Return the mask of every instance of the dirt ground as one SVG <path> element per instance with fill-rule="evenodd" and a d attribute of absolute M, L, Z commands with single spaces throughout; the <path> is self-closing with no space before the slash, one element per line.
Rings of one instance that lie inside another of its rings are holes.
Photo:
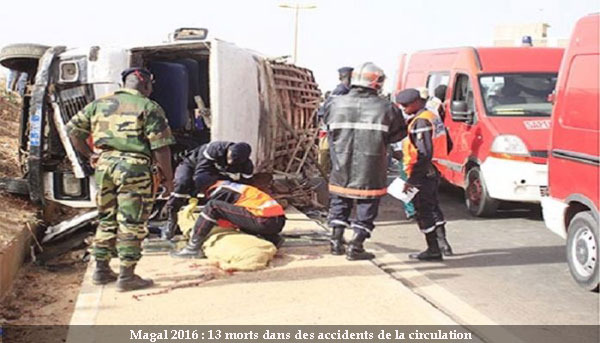
<path fill-rule="evenodd" d="M 21 177 L 21 172 L 19 167 L 18 154 L 18 133 L 19 129 L 18 118 L 20 111 L 20 101 L 18 96 L 1 91 L 0 94 L 0 177 Z M 35 221 L 36 209 L 30 205 L 27 199 L 13 196 L 6 194 L 0 192 L 0 249 L 15 236 L 19 232 L 25 228 L 24 223 Z M 0 88 L 4 89 L 4 85 L 0 84 Z"/>
<path fill-rule="evenodd" d="M 86 265 L 82 260 L 84 249 L 67 253 L 51 261 L 44 267 L 28 262 L 22 267 L 11 289 L 0 302 L 0 326 L 15 325 L 68 325 L 73 311 Z M 0 82 L 0 177 L 22 177 L 18 159 L 18 142 L 20 101 L 17 95 L 5 93 L 4 83 Z M 24 230 L 28 231 L 27 224 L 33 229 L 38 221 L 39 209 L 31 205 L 26 197 L 15 196 L 0 192 L 0 250 L 4 248 L 13 238 L 17 234 Z M 56 337 L 60 342 L 62 337 Z M 27 339 L 22 341 L 32 341 Z"/>
<path fill-rule="evenodd" d="M 87 264 L 82 261 L 83 250 L 77 250 L 61 256 L 45 267 L 39 266 L 29 262 L 23 266 L 11 290 L 1 302 L 0 311 L 0 325 L 68 325 L 73 311 L 79 290 Z"/>

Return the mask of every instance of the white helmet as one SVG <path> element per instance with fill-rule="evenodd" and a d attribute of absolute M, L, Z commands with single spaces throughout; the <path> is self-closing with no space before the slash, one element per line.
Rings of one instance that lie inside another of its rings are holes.
<path fill-rule="evenodd" d="M 351 83 L 352 86 L 357 86 L 369 88 L 376 90 L 380 90 L 382 87 L 385 80 L 385 75 L 382 69 L 377 66 L 371 62 L 366 62 L 353 69 Z"/>

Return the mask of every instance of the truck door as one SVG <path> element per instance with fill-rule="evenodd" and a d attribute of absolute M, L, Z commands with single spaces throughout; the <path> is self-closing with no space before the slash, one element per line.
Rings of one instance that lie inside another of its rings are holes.
<path fill-rule="evenodd" d="M 474 140 L 478 135 L 476 122 L 477 122 L 472 81 L 466 73 L 457 72 L 454 76 L 452 83 L 451 95 L 452 95 L 451 101 L 447 102 L 446 112 L 450 114 L 446 116 L 445 121 L 454 144 L 453 149 L 445 162 L 449 174 L 447 178 L 452 183 L 459 186 L 464 186 L 465 177 L 463 167 L 470 157 L 477 156 L 479 148 L 478 141 Z M 451 103 L 462 102 L 466 103 L 466 111 L 468 114 L 459 113 L 452 109 Z"/>
<path fill-rule="evenodd" d="M 241 49 L 233 44 L 222 41 L 216 40 L 212 42 L 209 66 L 211 113 L 211 140 L 225 140 L 238 142 L 243 141 L 254 147 L 251 158 L 258 164 L 256 159 L 258 155 L 257 148 L 259 144 L 260 103 L 259 78 L 260 77 L 258 59 L 249 50 Z"/>

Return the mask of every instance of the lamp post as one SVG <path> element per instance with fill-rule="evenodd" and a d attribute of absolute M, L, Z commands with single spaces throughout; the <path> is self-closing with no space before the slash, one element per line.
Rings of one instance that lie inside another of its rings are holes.
<path fill-rule="evenodd" d="M 314 5 L 301 5 L 297 3 L 293 4 L 295 5 L 284 4 L 280 4 L 279 7 L 284 8 L 290 9 L 294 9 L 295 11 L 295 19 L 294 40 L 293 63 L 294 64 L 296 63 L 297 59 L 298 34 L 299 16 L 299 10 L 304 9 L 313 9 L 317 7 Z"/>

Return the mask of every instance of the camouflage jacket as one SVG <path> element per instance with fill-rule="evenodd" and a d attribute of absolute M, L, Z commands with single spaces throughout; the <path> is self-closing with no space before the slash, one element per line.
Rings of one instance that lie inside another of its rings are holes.
<path fill-rule="evenodd" d="M 99 99 L 89 104 L 73 117 L 67 125 L 67 133 L 85 139 L 91 134 L 95 149 L 102 151 L 114 151 L 134 153 L 140 153 L 152 158 L 151 150 L 155 150 L 175 143 L 163 110 L 157 103 L 149 99 L 136 90 L 123 88 L 111 95 Z"/>

